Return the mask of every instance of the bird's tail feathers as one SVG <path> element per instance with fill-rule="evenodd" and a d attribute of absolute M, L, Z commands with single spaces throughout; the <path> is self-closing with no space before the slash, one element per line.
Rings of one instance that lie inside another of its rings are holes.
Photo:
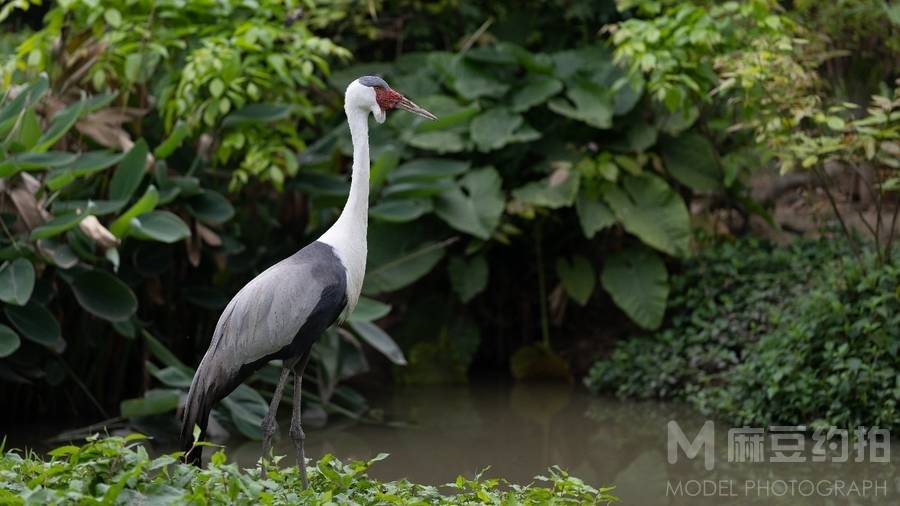
<path fill-rule="evenodd" d="M 186 463 L 200 466 L 202 457 L 202 446 L 195 445 L 195 441 L 201 441 L 205 438 L 209 417 L 213 401 L 209 397 L 210 393 L 204 384 L 202 363 L 195 376 L 188 394 L 184 407 L 181 434 L 181 444 L 185 454 L 184 459 Z M 199 427 L 199 435 L 194 435 L 195 427 Z"/>

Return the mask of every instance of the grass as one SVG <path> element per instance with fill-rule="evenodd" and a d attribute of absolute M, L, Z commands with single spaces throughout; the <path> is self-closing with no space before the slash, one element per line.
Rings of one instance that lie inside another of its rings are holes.
<path fill-rule="evenodd" d="M 507 505 L 598 505 L 617 501 L 608 488 L 595 489 L 557 467 L 550 468 L 546 476 L 539 476 L 529 485 L 512 484 L 502 479 L 486 479 L 481 472 L 470 480 L 460 476 L 453 483 L 438 487 L 412 483 L 406 480 L 379 482 L 368 477 L 365 472 L 378 461 L 388 457 L 383 453 L 371 460 L 344 463 L 329 454 L 308 468 L 310 488 L 303 490 L 297 466 L 279 468 L 276 463 L 266 466 L 267 479 L 260 479 L 260 467 L 243 469 L 230 462 L 222 449 L 213 454 L 208 465 L 203 469 L 180 463 L 181 451 L 152 458 L 143 445 L 144 435 L 131 435 L 126 437 L 90 437 L 81 445 L 67 445 L 52 450 L 44 457 L 34 452 L 6 451 L 0 448 L 0 505 L 39 504 L 156 504 L 241 505 L 245 504 L 374 505 L 396 504 L 413 505 L 472 505 L 476 504 Z"/>

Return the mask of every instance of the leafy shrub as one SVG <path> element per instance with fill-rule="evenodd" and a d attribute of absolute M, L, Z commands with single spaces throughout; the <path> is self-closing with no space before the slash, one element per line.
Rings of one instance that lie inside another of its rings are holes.
<path fill-rule="evenodd" d="M 891 428 L 900 424 L 897 406 L 897 351 L 900 346 L 900 335 L 897 331 L 898 268 L 891 264 L 877 264 L 871 257 L 861 264 L 850 258 L 847 245 L 827 239 L 799 241 L 784 249 L 752 238 L 711 248 L 686 266 L 685 273 L 675 277 L 671 322 L 664 330 L 652 335 L 633 338 L 620 343 L 609 358 L 597 362 L 585 382 L 596 391 L 609 391 L 625 397 L 685 399 L 702 410 L 741 424 L 760 425 L 785 424 L 849 427 L 868 424 Z"/>
<path fill-rule="evenodd" d="M 344 54 L 299 26 L 256 49 L 277 52 L 289 41 L 296 68 L 283 77 L 295 80 L 277 87 L 287 94 L 267 93 L 266 98 L 296 102 L 292 106 L 258 103 L 262 96 L 237 96 L 205 80 L 203 86 L 232 99 L 225 108 L 219 99 L 213 125 L 174 113 L 170 130 L 160 123 L 167 94 L 175 93 L 171 80 L 179 76 L 174 53 L 188 48 L 182 40 L 188 18 L 156 25 L 153 16 L 176 17 L 182 11 L 154 10 L 149 4 L 109 5 L 98 13 L 90 6 L 77 2 L 51 8 L 44 29 L 23 40 L 4 80 L 27 81 L 10 87 L 0 100 L 0 209 L 4 234 L 0 238 L 0 276 L 3 280 L 0 333 L 0 370 L 5 381 L 30 385 L 29 391 L 71 397 L 64 384 L 66 377 L 79 379 L 70 385 L 106 419 L 110 405 L 120 407 L 122 415 L 143 425 L 155 415 L 175 411 L 181 389 L 193 373 L 166 348 L 179 345 L 171 334 L 160 341 L 152 337 L 193 319 L 205 341 L 233 286 L 272 262 L 265 244 L 249 252 L 245 244 L 253 239 L 241 230 L 239 222 L 250 218 L 246 212 L 239 216 L 223 192 L 227 186 L 203 159 L 210 156 L 196 139 L 205 129 L 226 136 L 283 127 L 295 113 L 310 118 L 321 110 L 298 97 L 321 81 L 304 62 L 314 59 L 316 72 L 328 72 L 324 56 Z M 367 369 L 360 341 L 371 341 L 390 358 L 402 363 L 402 352 L 386 334 L 371 323 L 391 308 L 367 299 L 350 321 L 352 333 L 332 334 L 316 354 L 318 394 L 307 398 L 329 405 L 333 394 L 337 403 L 332 410 L 355 416 L 366 409 L 365 400 L 337 383 Z M 230 429 L 255 438 L 267 405 L 258 391 L 242 387 L 220 410 L 219 417 Z M 253 10 L 219 2 L 212 11 L 237 18 L 265 19 L 283 29 L 284 4 Z M 255 54 L 240 71 L 228 85 L 249 88 L 253 80 L 273 81 L 253 63 L 278 60 Z M 145 399 L 126 399 L 136 390 L 142 391 L 140 374 L 126 374 L 135 361 L 168 388 L 151 390 Z M 79 35 L 57 48 L 65 57 L 45 59 L 40 39 L 60 37 L 62 33 Z M 171 318 L 175 301 L 207 310 L 187 318 Z M 196 36 L 232 28 L 216 16 L 217 24 L 206 25 Z M 279 150 L 296 169 L 295 152 L 303 143 Z M 167 369 L 145 362 L 144 345 Z M 253 234 L 280 226 L 267 219 L 267 227 L 253 226 Z M 250 33 L 244 30 L 241 45 L 251 52 Z M 146 99 L 150 90 L 160 93 L 159 101 Z M 212 67 L 222 67 L 222 61 L 202 60 Z M 47 71 L 30 80 L 27 76 L 40 68 Z M 279 246 L 292 247 L 282 236 Z M 251 212 L 273 212 L 256 206 Z M 209 109 L 206 103 L 191 110 Z"/>
<path fill-rule="evenodd" d="M 496 479 L 484 479 L 481 472 L 471 480 L 460 476 L 452 483 L 445 486 L 450 493 L 441 493 L 438 487 L 415 484 L 407 481 L 377 482 L 365 474 L 369 467 L 388 456 L 384 453 L 371 460 L 344 463 L 327 454 L 309 469 L 310 489 L 303 490 L 297 466 L 281 469 L 266 463 L 267 479 L 261 479 L 259 469 L 242 469 L 233 463 L 228 463 L 224 451 L 216 451 L 206 469 L 180 463 L 181 452 L 151 458 L 141 442 L 142 436 L 133 435 L 125 437 L 90 438 L 83 446 L 64 446 L 50 451 L 48 461 L 31 452 L 24 455 L 10 450 L 0 457 L 0 502 L 7 504 L 41 503 L 74 504 L 101 502 L 108 504 L 157 503 L 214 504 L 419 504 L 459 505 L 470 504 L 515 504 L 532 505 L 555 504 L 593 505 L 613 502 L 617 499 L 610 495 L 611 488 L 595 489 L 557 467 L 551 468 L 546 477 L 535 477 L 536 483 L 523 486 Z"/>
<path fill-rule="evenodd" d="M 744 360 L 758 338 L 771 330 L 780 310 L 806 289 L 809 280 L 825 261 L 835 254 L 833 242 L 826 240 L 800 240 L 787 247 L 779 247 L 761 239 L 747 238 L 702 249 L 683 265 L 683 272 L 673 277 L 668 321 L 662 330 L 654 334 L 638 336 L 620 342 L 609 358 L 597 362 L 586 379 L 589 386 L 598 391 L 611 391 L 620 396 L 642 398 L 684 398 L 695 391 L 718 381 L 734 366 Z"/>
<path fill-rule="evenodd" d="M 744 362 L 731 370 L 722 384 L 698 393 L 693 402 L 704 410 L 717 413 L 740 424 L 748 423 L 773 425 L 791 423 L 822 427 L 854 428 L 858 426 L 875 426 L 891 429 L 900 428 L 900 381 L 897 372 L 900 368 L 900 268 L 892 264 L 874 266 L 873 258 L 869 257 L 864 265 L 846 258 L 830 263 L 820 273 L 816 284 L 783 313 L 773 329 L 762 337 Z"/>
<path fill-rule="evenodd" d="M 24 40 L 17 48 L 15 57 L 0 69 L 0 78 L 7 87 L 17 75 L 48 71 L 53 82 L 95 93 L 115 92 L 138 95 L 138 107 L 155 107 L 165 134 L 181 129 L 180 134 L 195 137 L 219 127 L 227 131 L 212 147 L 220 164 L 232 162 L 231 187 L 238 187 L 253 179 L 269 181 L 280 188 L 286 177 L 296 176 L 298 168 L 294 153 L 306 146 L 290 120 L 311 122 L 330 109 L 312 101 L 311 90 L 323 88 L 323 76 L 329 72 L 329 59 L 349 58 L 349 53 L 326 38 L 317 36 L 308 26 L 324 25 L 336 10 L 322 7 L 308 10 L 298 23 L 285 24 L 292 12 L 290 3 L 266 0 L 249 4 L 232 0 L 161 4 L 116 0 L 102 3 L 80 1 L 55 3 L 44 18 L 44 26 Z M 231 113 L 260 102 L 283 105 L 276 112 L 266 111 L 276 123 L 263 129 L 253 120 L 265 115 L 264 110 L 252 107 L 237 115 Z"/>

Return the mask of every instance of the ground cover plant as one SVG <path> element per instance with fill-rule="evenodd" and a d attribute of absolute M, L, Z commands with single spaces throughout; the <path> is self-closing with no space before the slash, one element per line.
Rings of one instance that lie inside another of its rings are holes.
<path fill-rule="evenodd" d="M 900 426 L 896 403 L 898 362 L 896 352 L 900 344 L 898 329 L 898 271 L 894 264 L 878 264 L 874 252 L 859 263 L 847 243 L 830 239 L 800 240 L 785 248 L 755 239 L 745 239 L 708 248 L 685 265 L 685 272 L 674 277 L 671 321 L 659 332 L 621 341 L 609 357 L 596 363 L 585 381 L 594 391 L 644 399 L 680 399 L 691 403 L 705 413 L 714 414 L 738 424 L 761 426 L 776 424 L 804 424 L 814 427 L 873 425 L 890 428 Z"/>
<path fill-rule="evenodd" d="M 6 451 L 0 457 L 0 501 L 4 504 L 150 504 L 269 505 L 306 504 L 317 505 L 340 504 L 466 505 L 475 504 L 520 505 L 568 504 L 575 505 L 600 505 L 616 501 L 611 488 L 595 488 L 558 468 L 550 468 L 546 476 L 538 476 L 533 483 L 526 485 L 511 484 L 501 479 L 486 478 L 487 471 L 470 478 L 459 476 L 453 482 L 441 487 L 416 484 L 405 480 L 382 482 L 368 478 L 366 470 L 389 456 L 382 454 L 368 461 L 342 462 L 330 454 L 309 466 L 310 489 L 303 490 L 297 466 L 280 468 L 277 464 L 266 464 L 267 478 L 260 478 L 260 469 L 243 469 L 227 460 L 225 451 L 216 451 L 205 469 L 180 463 L 181 452 L 152 457 L 140 443 L 144 436 L 132 435 L 125 437 L 91 437 L 84 444 L 59 447 L 43 457 L 32 452 Z"/>

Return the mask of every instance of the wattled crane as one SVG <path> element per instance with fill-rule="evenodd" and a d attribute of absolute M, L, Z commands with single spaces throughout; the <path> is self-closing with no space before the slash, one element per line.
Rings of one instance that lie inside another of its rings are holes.
<path fill-rule="evenodd" d="M 394 90 L 380 77 L 364 76 L 350 83 L 346 91 L 344 107 L 352 139 L 353 149 L 352 176 L 348 200 L 338 219 L 320 238 L 256 276 L 236 294 L 220 316 L 208 349 L 195 374 L 185 403 L 181 436 L 186 461 L 201 465 L 202 446 L 193 446 L 193 430 L 197 425 L 204 434 L 213 405 L 231 392 L 255 371 L 273 359 L 282 359 L 283 368 L 266 416 L 262 423 L 262 456 L 267 459 L 276 423 L 275 419 L 282 392 L 291 372 L 294 376 L 293 411 L 290 435 L 295 445 L 303 483 L 307 487 L 304 445 L 305 436 L 301 424 L 301 384 L 312 346 L 329 326 L 350 314 L 356 305 L 362 288 L 367 254 L 367 224 L 369 185 L 368 117 L 370 112 L 378 123 L 384 122 L 388 111 L 397 108 L 431 119 L 436 117 Z"/>

